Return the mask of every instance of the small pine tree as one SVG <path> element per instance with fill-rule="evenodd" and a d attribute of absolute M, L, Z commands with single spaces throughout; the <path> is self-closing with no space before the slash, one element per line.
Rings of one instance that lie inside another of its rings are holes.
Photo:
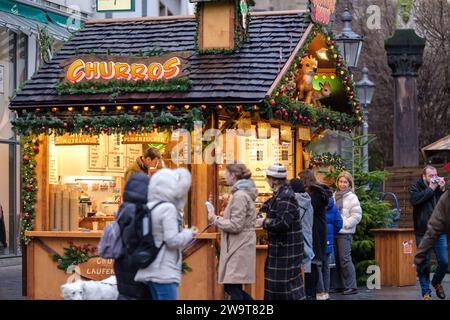
<path fill-rule="evenodd" d="M 344 159 L 347 169 L 354 178 L 355 192 L 360 202 L 362 209 L 362 218 L 356 229 L 356 232 L 353 237 L 352 248 L 352 257 L 355 264 L 357 275 L 357 280 L 359 284 L 364 284 L 368 276 L 366 272 L 368 265 L 376 265 L 375 258 L 375 246 L 373 233 L 369 230 L 379 228 L 383 228 L 387 226 L 391 214 L 389 210 L 389 206 L 387 202 L 380 199 L 382 192 L 383 183 L 389 172 L 379 170 L 364 172 L 363 167 L 364 161 L 369 161 L 363 157 L 363 147 L 374 141 L 375 137 L 371 134 L 366 141 L 364 136 L 354 133 L 350 134 L 338 134 L 353 143 L 349 150 L 352 156 L 348 159 Z M 340 172 L 336 171 L 330 171 L 327 175 L 330 180 L 335 181 Z"/>

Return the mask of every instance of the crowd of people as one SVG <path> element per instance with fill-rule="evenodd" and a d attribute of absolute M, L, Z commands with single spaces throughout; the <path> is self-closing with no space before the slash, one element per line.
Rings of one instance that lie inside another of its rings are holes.
<path fill-rule="evenodd" d="M 347 172 L 341 173 L 336 181 L 336 192 L 332 192 L 331 187 L 317 181 L 312 170 L 303 170 L 296 179 L 288 180 L 286 168 L 281 164 L 275 164 L 266 169 L 267 182 L 274 193 L 263 205 L 257 213 L 254 205 L 258 192 L 250 171 L 244 164 L 236 163 L 226 165 L 225 180 L 230 188 L 231 197 L 222 215 L 218 215 L 211 203 L 206 202 L 209 224 L 217 227 L 221 234 L 221 242 L 218 273 L 218 281 L 232 300 L 252 300 L 251 296 L 243 289 L 243 285 L 256 282 L 256 228 L 265 228 L 268 236 L 268 251 L 264 271 L 264 300 L 328 300 L 330 288 L 345 295 L 357 293 L 355 268 L 352 261 L 351 252 L 352 237 L 363 213 L 354 190 L 353 177 Z M 191 174 L 185 169 L 161 169 L 151 173 L 150 179 L 147 171 L 152 164 L 159 162 L 160 155 L 154 150 L 148 150 L 127 173 L 123 205 L 119 211 L 138 211 L 140 206 L 145 205 L 151 210 L 152 232 L 156 246 L 160 249 L 155 261 L 145 268 L 133 268 L 127 256 L 115 260 L 115 271 L 118 283 L 119 299 L 177 299 L 177 289 L 181 279 L 182 265 L 182 248 L 189 244 L 198 230 L 194 227 L 187 229 L 182 227 L 185 196 L 191 187 Z M 335 263 L 339 281 L 330 284 L 330 262 Z M 132 220 L 118 217 L 122 230 Z"/>

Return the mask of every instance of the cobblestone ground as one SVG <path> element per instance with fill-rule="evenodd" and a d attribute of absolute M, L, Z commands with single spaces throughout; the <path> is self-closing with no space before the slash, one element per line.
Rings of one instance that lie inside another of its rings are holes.
<path fill-rule="evenodd" d="M 359 287 L 359 293 L 355 295 L 345 296 L 338 294 L 331 294 L 331 299 L 334 300 L 421 300 L 420 289 L 419 283 L 414 286 L 400 287 L 383 287 L 379 290 L 368 290 L 367 288 Z M 22 296 L 22 265 L 2 266 L 0 263 L 0 300 L 22 300 L 27 299 Z M 450 300 L 450 276 L 448 273 L 443 282 L 447 295 L 447 300 Z M 439 300 L 433 293 L 433 299 Z"/>

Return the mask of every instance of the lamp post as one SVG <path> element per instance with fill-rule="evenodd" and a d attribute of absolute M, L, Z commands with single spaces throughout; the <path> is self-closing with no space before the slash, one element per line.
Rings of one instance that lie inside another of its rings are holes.
<path fill-rule="evenodd" d="M 341 33 L 335 38 L 336 44 L 344 58 L 348 67 L 356 67 L 358 62 L 362 46 L 363 38 L 359 35 L 354 32 L 351 27 L 352 16 L 347 6 L 342 15 L 343 29 Z"/>
<path fill-rule="evenodd" d="M 358 98 L 363 108 L 363 121 L 364 119 L 363 128 L 364 143 L 363 150 L 363 171 L 368 173 L 368 114 L 367 105 L 370 104 L 374 93 L 375 86 L 373 82 L 369 80 L 368 75 L 368 68 L 364 67 L 362 71 L 363 79 L 356 83 L 356 90 Z"/>

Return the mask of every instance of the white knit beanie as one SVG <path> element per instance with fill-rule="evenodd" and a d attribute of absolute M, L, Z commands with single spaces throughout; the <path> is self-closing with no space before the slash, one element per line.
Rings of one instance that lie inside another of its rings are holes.
<path fill-rule="evenodd" d="M 273 164 L 273 165 L 266 169 L 266 175 L 269 177 L 271 177 L 279 179 L 286 179 L 287 177 L 287 173 L 286 168 L 283 164 L 277 163 Z"/>

